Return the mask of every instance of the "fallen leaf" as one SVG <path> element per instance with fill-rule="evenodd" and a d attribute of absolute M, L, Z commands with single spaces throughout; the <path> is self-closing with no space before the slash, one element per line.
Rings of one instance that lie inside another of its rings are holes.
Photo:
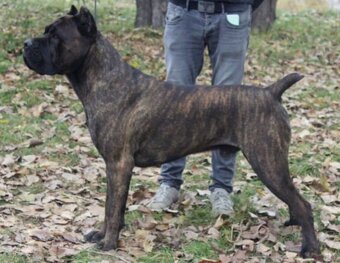
<path fill-rule="evenodd" d="M 271 253 L 271 249 L 267 246 L 262 243 L 260 243 L 256 245 L 256 250 L 257 252 L 262 254 L 266 256 L 269 256 Z"/>
<path fill-rule="evenodd" d="M 210 190 L 202 190 L 198 189 L 196 190 L 199 196 L 210 196 Z"/>
<path fill-rule="evenodd" d="M 214 227 L 210 227 L 212 228 L 209 228 L 208 232 L 209 238 L 216 239 L 218 239 L 220 236 L 220 232 Z"/>
<path fill-rule="evenodd" d="M 338 206 L 327 206 L 325 205 L 320 208 L 328 213 L 338 215 L 340 214 L 340 207 Z"/>
<path fill-rule="evenodd" d="M 225 223 L 225 221 L 222 216 L 219 216 L 215 222 L 213 227 L 216 229 L 220 229 Z"/>
<path fill-rule="evenodd" d="M 40 181 L 40 178 L 38 176 L 34 175 L 29 175 L 25 177 L 26 181 L 26 185 L 29 186 Z"/>
<path fill-rule="evenodd" d="M 147 230 L 151 230 L 155 228 L 157 224 L 157 222 L 154 218 L 150 216 L 147 216 L 141 220 L 138 220 L 138 226 L 143 229 Z"/>
<path fill-rule="evenodd" d="M 323 243 L 325 243 L 328 247 L 333 249 L 340 250 L 340 241 L 326 240 L 324 240 Z"/>
<path fill-rule="evenodd" d="M 232 261 L 233 257 L 231 256 L 226 255 L 224 254 L 220 254 L 219 257 L 219 261 L 220 259 L 221 263 L 232 263 Z"/>
<path fill-rule="evenodd" d="M 254 249 L 254 244 L 255 244 L 253 240 L 249 240 L 245 239 L 246 240 L 242 240 L 234 244 L 237 246 L 239 246 L 244 250 L 249 251 L 253 251 Z"/>
<path fill-rule="evenodd" d="M 29 235 L 36 239 L 42 241 L 46 242 L 47 241 L 52 240 L 53 238 L 52 234 L 47 230 L 31 230 L 30 232 L 32 233 Z"/>
<path fill-rule="evenodd" d="M 61 176 L 67 181 L 79 184 L 79 185 L 83 185 L 85 182 L 85 181 L 81 176 L 80 174 L 65 173 L 64 172 Z"/>
<path fill-rule="evenodd" d="M 62 236 L 64 240 L 75 244 L 80 243 L 79 235 L 75 235 L 75 233 L 63 233 Z"/>
<path fill-rule="evenodd" d="M 44 102 L 38 105 L 35 105 L 29 109 L 29 111 L 32 115 L 34 117 L 40 117 L 46 108 L 48 106 L 46 102 Z"/>
<path fill-rule="evenodd" d="M 11 155 L 6 155 L 1 164 L 3 165 L 1 166 L 9 167 L 15 164 L 18 158 L 10 154 Z"/>
<path fill-rule="evenodd" d="M 323 201 L 327 204 L 330 204 L 335 202 L 339 200 L 337 196 L 336 195 L 328 194 L 323 194 L 320 196 Z"/>
<path fill-rule="evenodd" d="M 38 139 L 30 139 L 28 143 L 28 147 L 27 145 L 28 148 L 32 148 L 43 144 L 44 142 L 42 140 Z"/>
<path fill-rule="evenodd" d="M 75 249 L 62 247 L 57 245 L 53 245 L 49 250 L 49 253 L 50 251 L 52 257 L 56 257 L 56 259 L 59 259 L 67 256 L 71 256 L 77 254 L 78 252 L 80 252 Z"/>
<path fill-rule="evenodd" d="M 276 218 L 276 212 L 272 210 L 267 210 L 261 209 L 263 210 L 259 210 L 258 213 L 258 214 L 263 215 L 265 215 L 271 218 Z"/>
<path fill-rule="evenodd" d="M 301 139 L 305 138 L 305 137 L 310 135 L 311 134 L 309 130 L 306 129 L 304 130 L 299 133 L 298 132 L 298 137 L 302 138 Z"/>
<path fill-rule="evenodd" d="M 285 247 L 286 251 L 295 252 L 295 253 L 299 253 L 301 249 L 301 245 L 300 244 L 296 244 L 291 241 L 287 241 L 286 243 L 285 241 Z"/>
<path fill-rule="evenodd" d="M 67 85 L 63 85 L 60 84 L 56 85 L 55 90 L 56 92 L 65 96 L 65 97 L 69 97 L 68 96 L 70 92 L 69 87 Z"/>
<path fill-rule="evenodd" d="M 233 256 L 233 263 L 241 263 L 246 262 L 247 258 L 248 258 L 246 254 L 248 252 L 244 250 L 237 250 Z"/>
<path fill-rule="evenodd" d="M 198 263 L 221 263 L 221 261 L 220 260 L 216 260 L 203 258 L 204 259 L 199 260 Z"/>
<path fill-rule="evenodd" d="M 292 259 L 296 258 L 298 254 L 296 253 L 287 251 L 285 254 L 287 258 Z"/>

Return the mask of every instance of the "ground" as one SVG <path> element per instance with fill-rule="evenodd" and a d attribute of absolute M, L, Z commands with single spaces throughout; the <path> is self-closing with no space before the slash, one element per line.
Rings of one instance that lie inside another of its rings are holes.
<path fill-rule="evenodd" d="M 158 213 L 150 212 L 144 205 L 157 189 L 158 168 L 135 169 L 129 197 L 126 215 L 127 226 L 122 230 L 118 251 L 103 252 L 83 240 L 83 234 L 99 226 L 103 216 L 106 185 L 104 163 L 93 146 L 85 126 L 83 109 L 66 79 L 60 76 L 55 77 L 39 76 L 25 67 L 22 60 L 22 47 L 24 39 L 42 33 L 45 25 L 67 12 L 71 1 L 29 1 L 1 1 L 0 67 L 0 262 L 224 262 L 306 262 L 297 256 L 301 243 L 300 227 L 283 227 L 283 222 L 288 218 L 287 207 L 266 190 L 240 153 L 238 160 L 233 198 L 235 205 L 235 217 L 215 219 L 211 216 L 207 190 L 211 168 L 211 161 L 209 153 L 198 154 L 190 157 L 184 174 L 185 182 L 182 188 L 180 201 L 169 211 Z M 288 73 L 297 72 L 306 75 L 304 79 L 284 94 L 283 103 L 289 112 L 293 136 L 289 156 L 291 174 L 298 189 L 313 205 L 315 224 L 321 245 L 322 254 L 325 262 L 340 262 L 340 220 L 339 192 L 340 150 L 339 144 L 340 94 L 339 89 L 340 37 L 338 31 L 339 13 L 324 10 L 304 11 L 297 5 L 295 12 L 287 11 L 288 5 L 281 4 L 275 26 L 267 33 L 252 32 L 246 66 L 245 83 L 267 85 Z M 162 42 L 162 30 L 133 29 L 134 11 L 133 0 L 123 2 L 99 1 L 97 15 L 98 27 L 131 65 L 161 79 L 165 78 Z M 199 79 L 199 83 L 209 83 L 211 71 L 207 62 Z M 92 1 L 85 1 L 92 7 Z"/>

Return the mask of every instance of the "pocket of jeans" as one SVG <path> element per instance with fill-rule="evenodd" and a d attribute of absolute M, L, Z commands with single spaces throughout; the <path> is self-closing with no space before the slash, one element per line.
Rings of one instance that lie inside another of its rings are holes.
<path fill-rule="evenodd" d="M 167 14 L 166 12 L 165 23 L 168 25 L 175 24 L 182 20 L 183 17 L 185 12 L 185 9 L 179 6 L 175 5 L 171 3 L 168 3 Z"/>
<path fill-rule="evenodd" d="M 250 26 L 251 22 L 251 8 L 248 8 L 247 10 L 240 12 L 228 12 L 224 13 L 224 19 L 227 26 L 227 27 L 236 29 L 240 29 L 245 27 Z"/>

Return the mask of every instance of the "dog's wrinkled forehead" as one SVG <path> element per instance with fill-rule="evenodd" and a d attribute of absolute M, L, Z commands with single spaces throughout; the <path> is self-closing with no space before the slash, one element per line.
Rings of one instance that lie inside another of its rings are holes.
<path fill-rule="evenodd" d="M 44 33 L 44 37 L 50 37 L 56 35 L 66 39 L 69 35 L 73 38 L 80 36 L 85 37 L 92 42 L 93 42 L 97 34 L 97 30 L 95 21 L 93 17 L 87 8 L 83 7 L 82 6 L 79 12 L 73 5 L 68 14 L 58 19 L 51 24 L 46 27 Z"/>
<path fill-rule="evenodd" d="M 73 35 L 77 30 L 77 26 L 74 20 L 74 17 L 70 15 L 66 15 L 66 16 L 60 18 L 55 21 L 51 24 L 45 27 L 44 34 L 44 36 L 50 37 L 48 36 L 53 36 L 56 34 L 58 34 L 58 36 L 65 36 L 69 34 L 71 30 L 72 32 L 73 30 Z"/>

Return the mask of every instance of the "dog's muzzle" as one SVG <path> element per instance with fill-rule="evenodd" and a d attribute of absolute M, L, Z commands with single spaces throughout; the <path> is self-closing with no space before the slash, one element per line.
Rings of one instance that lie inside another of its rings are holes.
<path fill-rule="evenodd" d="M 42 55 L 39 49 L 39 44 L 31 39 L 28 39 L 24 41 L 24 60 L 28 67 L 29 66 L 31 68 L 37 66 L 42 63 L 43 60 Z"/>

